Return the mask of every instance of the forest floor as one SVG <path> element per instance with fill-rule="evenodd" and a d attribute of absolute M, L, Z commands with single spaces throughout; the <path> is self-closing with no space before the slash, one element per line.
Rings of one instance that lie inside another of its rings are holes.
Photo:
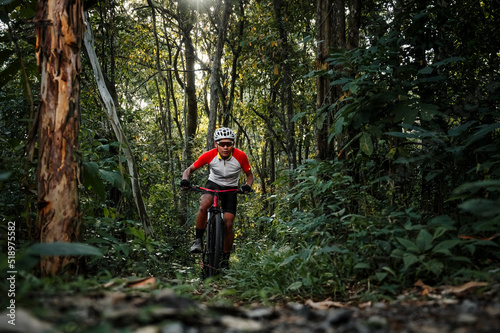
<path fill-rule="evenodd" d="M 15 310 L 15 326 L 7 321 L 9 312 L 1 313 L 0 332 L 135 332 L 139 333 L 256 332 L 378 332 L 417 332 L 421 333 L 448 332 L 460 333 L 471 332 L 500 332 L 500 287 L 486 287 L 481 283 L 471 282 L 462 286 L 434 288 L 419 283 L 411 290 L 392 301 L 371 302 L 337 301 L 329 299 L 282 302 L 272 305 L 238 303 L 219 305 L 210 302 L 210 293 L 217 293 L 216 288 L 209 290 L 197 290 L 188 297 L 180 296 L 172 288 L 163 288 L 155 278 L 119 283 L 114 281 L 100 289 L 59 293 L 35 292 Z M 196 300 L 196 295 L 203 294 L 206 301 Z"/>

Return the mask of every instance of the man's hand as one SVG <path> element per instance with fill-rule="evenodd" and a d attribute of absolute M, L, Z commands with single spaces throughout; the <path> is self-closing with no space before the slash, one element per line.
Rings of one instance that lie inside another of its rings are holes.
<path fill-rule="evenodd" d="M 183 189 L 187 189 L 191 187 L 191 185 L 189 181 L 190 180 L 184 179 L 182 179 L 180 183 L 180 187 L 185 188 Z"/>
<path fill-rule="evenodd" d="M 246 184 L 241 187 L 241 191 L 246 194 L 250 193 L 252 191 L 251 186 L 250 186 Z"/>

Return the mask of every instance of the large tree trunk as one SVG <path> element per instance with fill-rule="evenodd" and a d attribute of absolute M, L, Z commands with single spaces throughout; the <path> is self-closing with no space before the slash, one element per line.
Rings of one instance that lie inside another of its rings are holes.
<path fill-rule="evenodd" d="M 41 71 L 41 88 L 39 108 L 37 118 L 39 146 L 37 177 L 38 185 L 38 217 L 37 224 L 41 242 L 70 242 L 79 240 L 81 214 L 79 209 L 78 188 L 80 169 L 79 164 L 80 160 L 78 138 L 80 120 L 79 101 L 79 75 L 81 67 L 80 56 L 81 45 L 84 28 L 83 9 L 81 0 L 62 1 L 48 0 L 39 0 L 35 19 L 37 40 L 36 47 L 37 61 Z M 51 256 L 41 259 L 41 275 L 57 275 L 67 270 L 72 271 L 75 267 L 67 265 L 77 263 L 74 257 Z"/>
<path fill-rule="evenodd" d="M 131 183 L 132 193 L 146 236 L 154 236 L 153 229 L 150 223 L 146 208 L 142 196 L 140 186 L 139 175 L 134 156 L 121 126 L 117 113 L 117 109 L 114 101 L 106 85 L 95 50 L 91 26 L 89 21 L 87 18 L 87 29 L 85 32 L 84 38 L 85 45 L 95 76 L 97 84 L 107 111 L 107 115 L 117 139 L 120 144 L 126 159 L 129 172 L 131 179 Z"/>

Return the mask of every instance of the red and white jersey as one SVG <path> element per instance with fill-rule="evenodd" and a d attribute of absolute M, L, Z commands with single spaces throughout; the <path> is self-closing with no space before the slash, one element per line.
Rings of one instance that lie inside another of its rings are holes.
<path fill-rule="evenodd" d="M 251 169 L 247 155 L 242 151 L 234 147 L 231 155 L 224 161 L 218 153 L 216 148 L 211 150 L 204 153 L 193 164 L 196 169 L 208 164 L 210 172 L 209 175 L 209 180 L 221 186 L 237 187 L 241 170 L 246 173 Z"/>

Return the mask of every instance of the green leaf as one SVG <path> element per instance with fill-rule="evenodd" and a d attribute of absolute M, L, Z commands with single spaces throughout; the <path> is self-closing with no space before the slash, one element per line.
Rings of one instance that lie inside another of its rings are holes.
<path fill-rule="evenodd" d="M 500 202 L 495 200 L 485 199 L 470 199 L 459 205 L 462 210 L 469 212 L 473 214 L 485 217 L 494 216 L 500 214 Z"/>
<path fill-rule="evenodd" d="M 20 66 L 18 62 L 17 61 L 11 63 L 6 66 L 2 66 L 3 71 L 0 72 L 0 86 L 4 86 L 5 85 L 15 77 L 17 77 L 18 71 L 20 70 Z"/>
<path fill-rule="evenodd" d="M 102 179 L 99 174 L 99 168 L 96 162 L 84 162 L 83 165 L 83 184 L 86 188 L 91 187 L 103 200 L 105 197 L 105 187 Z"/>
<path fill-rule="evenodd" d="M 327 112 L 321 112 L 323 113 L 319 113 L 316 118 L 316 125 L 318 129 L 319 129 L 323 128 L 325 120 L 328 114 Z"/>
<path fill-rule="evenodd" d="M 112 184 L 115 188 L 122 189 L 123 181 L 122 175 L 119 172 L 115 171 L 99 170 L 99 173 L 102 178 Z"/>
<path fill-rule="evenodd" d="M 342 133 L 343 128 L 344 124 L 344 117 L 342 116 L 335 121 L 335 127 L 334 135 L 336 136 Z"/>
<path fill-rule="evenodd" d="M 423 252 L 428 251 L 431 247 L 431 245 L 433 237 L 427 230 L 423 229 L 419 231 L 419 233 L 416 240 L 417 245 L 421 252 Z"/>
<path fill-rule="evenodd" d="M 395 258 L 402 259 L 404 255 L 404 251 L 400 249 L 394 249 L 391 253 L 391 257 Z"/>
<path fill-rule="evenodd" d="M 392 276 L 396 276 L 396 274 L 390 267 L 386 266 L 382 268 L 383 270 L 389 272 Z"/>
<path fill-rule="evenodd" d="M 409 124 L 413 124 L 418 115 L 418 110 L 408 105 L 408 101 L 407 101 L 397 104 L 396 106 L 393 110 L 394 118 L 394 122 L 397 123 L 403 122 Z"/>
<path fill-rule="evenodd" d="M 448 249 L 439 249 L 441 250 L 433 251 L 434 254 L 442 254 L 448 257 L 452 257 L 453 256 L 450 250 Z"/>
<path fill-rule="evenodd" d="M 402 164 L 411 163 L 422 161 L 427 159 L 428 157 L 425 155 L 420 155 L 422 156 L 410 157 L 412 158 L 405 157 L 401 157 L 395 160 L 394 163 L 398 164 Z"/>
<path fill-rule="evenodd" d="M 293 282 L 288 288 L 288 290 L 295 291 L 301 288 L 303 284 L 301 281 L 295 281 L 297 282 Z"/>
<path fill-rule="evenodd" d="M 372 267 L 369 264 L 365 263 L 357 263 L 354 267 L 354 269 L 369 269 Z"/>
<path fill-rule="evenodd" d="M 439 112 L 439 108 L 437 105 L 433 104 L 424 103 L 420 103 L 418 104 L 420 111 L 420 113 L 422 120 L 427 121 L 431 121 L 434 116 L 439 115 L 443 115 L 441 114 L 443 113 Z"/>
<path fill-rule="evenodd" d="M 451 63 L 463 61 L 467 58 L 461 57 L 449 57 L 451 58 L 447 58 L 440 61 L 432 64 L 433 67 L 439 67 L 446 64 Z"/>
<path fill-rule="evenodd" d="M 5 172 L 0 172 L 0 181 L 2 181 L 8 179 L 12 173 L 13 172 L 7 171 L 3 171 Z"/>
<path fill-rule="evenodd" d="M 0 6 L 8 5 L 9 4 L 13 2 L 15 0 L 0 0 Z"/>
<path fill-rule="evenodd" d="M 448 250 L 454 247 L 460 243 L 460 240 L 444 240 L 435 245 L 432 251 L 433 252 L 440 252 L 444 250 Z"/>
<path fill-rule="evenodd" d="M 441 215 L 435 217 L 431 219 L 428 223 L 429 226 L 436 226 L 446 228 L 446 230 L 453 230 L 457 229 L 453 226 L 456 222 L 447 215 Z M 434 238 L 437 238 L 435 234 Z"/>
<path fill-rule="evenodd" d="M 298 254 L 294 254 L 296 255 L 293 255 L 289 257 L 288 257 L 284 260 L 283 261 L 280 265 L 282 266 L 286 265 L 297 258 L 298 256 Z"/>
<path fill-rule="evenodd" d="M 445 227 L 438 227 L 434 232 L 433 239 L 437 239 L 447 232 L 449 229 Z"/>
<path fill-rule="evenodd" d="M 426 66 L 426 67 L 419 70 L 418 73 L 419 74 L 424 74 L 422 75 L 431 74 L 433 70 L 433 67 L 429 66 Z"/>
<path fill-rule="evenodd" d="M 361 151 L 362 151 L 370 157 L 373 152 L 373 144 L 370 133 L 364 132 L 363 132 L 360 138 L 360 147 Z"/>
<path fill-rule="evenodd" d="M 470 263 L 472 262 L 470 258 L 462 256 L 452 256 L 448 259 L 454 261 Z"/>
<path fill-rule="evenodd" d="M 338 85 L 343 85 L 345 84 L 354 81 L 350 78 L 342 78 L 331 82 L 330 84 L 331 86 Z"/>
<path fill-rule="evenodd" d="M 300 112 L 296 114 L 295 114 L 293 118 L 292 117 L 291 122 L 295 122 L 306 116 L 307 112 Z"/>
<path fill-rule="evenodd" d="M 102 256 L 101 251 L 95 247 L 83 243 L 53 242 L 51 243 L 40 243 L 34 244 L 27 249 L 27 253 L 32 255 L 43 256 Z"/>
<path fill-rule="evenodd" d="M 475 142 L 483 138 L 490 133 L 500 128 L 500 122 L 498 123 L 494 123 L 492 124 L 479 126 L 480 129 L 467 140 L 465 145 L 466 147 Z"/>
<path fill-rule="evenodd" d="M 404 238 L 396 237 L 398 238 L 396 238 L 399 243 L 404 246 L 407 251 L 410 251 L 415 253 L 419 253 L 419 248 L 416 244 L 409 240 Z"/>
<path fill-rule="evenodd" d="M 448 135 L 452 137 L 456 137 L 460 135 L 469 129 L 469 127 L 476 123 L 476 121 L 470 121 L 462 125 L 451 128 L 448 132 Z"/>
<path fill-rule="evenodd" d="M 379 282 L 383 281 L 388 274 L 386 273 L 381 272 L 377 272 L 375 275 Z"/>
<path fill-rule="evenodd" d="M 130 251 L 130 245 L 126 244 L 113 244 L 113 246 L 112 246 L 115 252 L 115 257 L 116 255 L 117 259 L 121 259 L 123 257 L 127 257 Z"/>
<path fill-rule="evenodd" d="M 385 134 L 397 137 L 408 138 L 423 138 L 435 136 L 436 133 L 434 132 L 388 132 Z"/>
<path fill-rule="evenodd" d="M 345 249 L 342 249 L 336 246 L 326 246 L 328 247 L 324 247 L 317 252 L 317 254 L 328 253 L 336 252 L 337 253 L 349 253 L 349 250 Z"/>
<path fill-rule="evenodd" d="M 500 180 L 496 180 L 491 179 L 487 180 L 483 180 L 472 182 L 465 183 L 461 185 L 456 189 L 454 190 L 454 194 L 461 194 L 467 192 L 474 193 L 478 191 L 486 188 L 489 191 L 499 191 L 500 189 Z"/>
<path fill-rule="evenodd" d="M 404 268 L 406 270 L 411 266 L 419 261 L 418 257 L 412 254 L 407 253 L 403 256 Z"/>
<path fill-rule="evenodd" d="M 145 236 L 144 230 L 135 228 L 136 227 L 129 227 L 130 232 L 137 238 L 143 241 L 145 241 L 146 237 Z"/>
<path fill-rule="evenodd" d="M 9 22 L 9 18 L 8 14 L 4 11 L 0 11 L 0 21 L 5 22 L 3 23 L 8 24 Z"/>
<path fill-rule="evenodd" d="M 443 269 L 444 265 L 443 263 L 435 259 L 433 259 L 425 263 L 426 268 L 437 276 L 439 276 L 441 273 Z"/>

